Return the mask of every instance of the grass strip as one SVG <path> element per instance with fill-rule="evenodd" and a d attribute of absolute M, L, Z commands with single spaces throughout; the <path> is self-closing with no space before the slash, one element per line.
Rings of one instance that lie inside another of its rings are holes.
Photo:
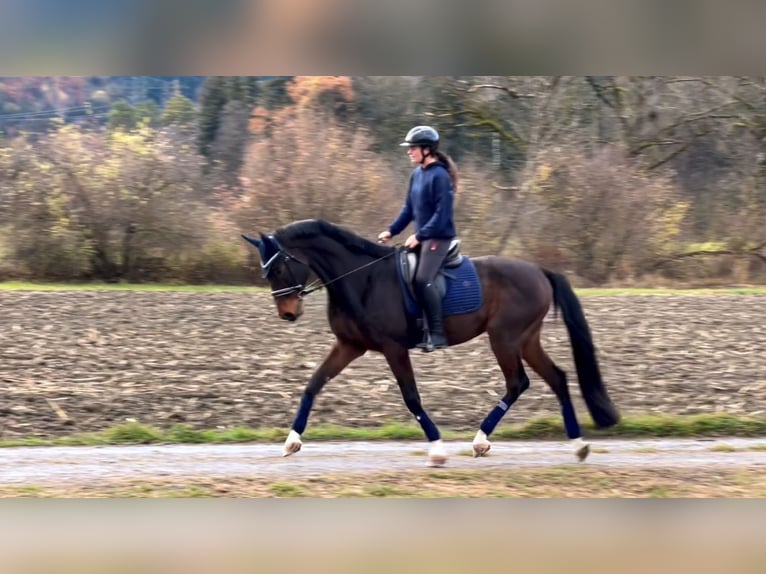
<path fill-rule="evenodd" d="M 284 441 L 289 429 L 263 428 L 197 429 L 179 423 L 164 430 L 136 422 L 130 422 L 93 433 L 84 433 L 52 438 L 16 438 L 0 441 L 0 447 L 27 446 L 84 446 L 138 444 L 217 444 L 258 442 L 268 443 Z M 746 417 L 721 413 L 692 415 L 639 415 L 627 416 L 617 425 L 609 429 L 595 429 L 591 423 L 582 424 L 585 437 L 638 438 L 667 437 L 686 438 L 723 437 L 751 437 L 766 436 L 766 417 Z M 418 425 L 410 423 L 389 422 L 380 426 L 363 428 L 328 425 L 309 427 L 302 437 L 306 440 L 317 441 L 343 440 L 352 441 L 406 440 L 423 441 L 425 436 Z M 492 435 L 492 440 L 562 440 L 566 436 L 561 418 L 543 416 L 518 425 L 501 425 Z M 475 431 L 459 431 L 446 428 L 441 431 L 445 440 L 472 440 Z"/>

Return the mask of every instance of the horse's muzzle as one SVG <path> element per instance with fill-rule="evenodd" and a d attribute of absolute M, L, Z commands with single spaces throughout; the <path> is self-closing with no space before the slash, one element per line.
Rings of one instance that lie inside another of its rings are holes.
<path fill-rule="evenodd" d="M 284 320 L 286 320 L 292 322 L 296 321 L 299 317 L 300 315 L 295 313 L 289 312 L 285 312 L 280 315 L 280 317 Z"/>

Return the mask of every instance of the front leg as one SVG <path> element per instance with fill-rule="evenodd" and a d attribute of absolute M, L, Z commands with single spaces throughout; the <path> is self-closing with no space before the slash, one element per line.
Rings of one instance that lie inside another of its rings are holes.
<path fill-rule="evenodd" d="M 417 387 L 408 349 L 399 345 L 394 345 L 384 349 L 383 353 L 396 379 L 406 406 L 420 424 L 427 438 L 431 445 L 429 450 L 428 461 L 429 466 L 441 466 L 445 464 L 447 459 L 447 454 L 441 439 L 439 431 L 422 406 L 421 401 Z"/>
<path fill-rule="evenodd" d="M 314 399 L 328 381 L 336 376 L 351 362 L 365 353 L 366 349 L 336 339 L 335 344 L 327 356 L 311 377 L 302 395 L 298 411 L 284 445 L 283 456 L 288 456 L 299 451 L 302 445 L 300 437 L 305 430 Z"/>

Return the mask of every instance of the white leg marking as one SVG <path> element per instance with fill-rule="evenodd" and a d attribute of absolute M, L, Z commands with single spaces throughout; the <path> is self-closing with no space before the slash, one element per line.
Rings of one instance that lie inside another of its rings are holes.
<path fill-rule="evenodd" d="M 482 430 L 478 430 L 473 440 L 473 445 L 474 457 L 480 457 L 486 455 L 491 448 L 491 444 L 488 440 L 487 436 Z"/>
<path fill-rule="evenodd" d="M 284 444 L 283 456 L 285 457 L 298 452 L 301 448 L 302 444 L 300 439 L 300 435 L 295 430 L 291 430 L 288 435 Z"/>
<path fill-rule="evenodd" d="M 443 466 L 446 462 L 447 458 L 447 452 L 441 439 L 430 442 L 431 446 L 429 450 L 428 459 L 428 466 L 435 467 Z"/>

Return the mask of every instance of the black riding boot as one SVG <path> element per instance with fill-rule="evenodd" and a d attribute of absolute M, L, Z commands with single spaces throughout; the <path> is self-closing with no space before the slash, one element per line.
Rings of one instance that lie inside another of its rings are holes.
<path fill-rule="evenodd" d="M 444 331 L 442 313 L 442 301 L 441 296 L 436 288 L 433 284 L 429 284 L 424 290 L 421 298 L 425 315 L 427 328 L 425 331 L 424 341 L 416 346 L 422 349 L 426 352 L 430 352 L 434 350 L 448 347 L 448 343 Z"/>

